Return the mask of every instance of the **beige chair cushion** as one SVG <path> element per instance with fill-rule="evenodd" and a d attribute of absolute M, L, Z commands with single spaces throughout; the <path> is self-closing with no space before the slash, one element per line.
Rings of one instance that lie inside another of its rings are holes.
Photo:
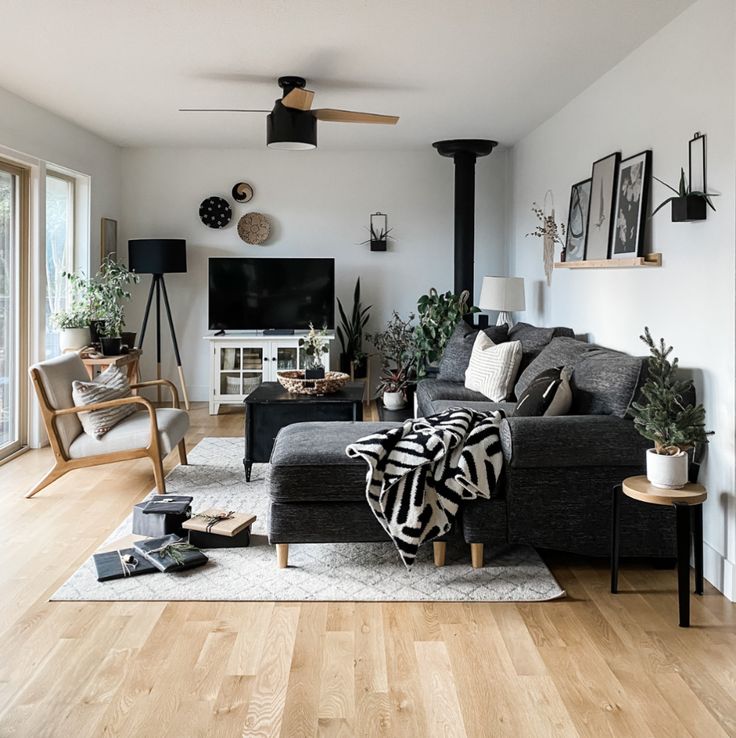
<path fill-rule="evenodd" d="M 73 382 L 72 396 L 76 406 L 85 406 L 103 402 L 133 396 L 126 376 L 116 366 L 111 366 L 92 381 L 85 382 L 77 380 Z M 79 417 L 85 433 L 97 439 L 101 438 L 122 420 L 135 412 L 140 406 L 131 404 L 81 413 Z"/>
<path fill-rule="evenodd" d="M 72 385 L 75 380 L 84 381 L 90 381 L 81 358 L 75 353 L 68 353 L 34 365 L 31 369 L 37 369 L 40 376 L 41 382 L 51 407 L 56 410 L 74 407 L 74 402 L 72 396 Z M 68 454 L 71 444 L 82 432 L 82 426 L 77 416 L 73 414 L 68 416 L 64 416 L 56 419 L 56 425 L 64 451 Z"/>
<path fill-rule="evenodd" d="M 69 455 L 71 459 L 83 458 L 95 455 L 143 448 L 148 446 L 150 441 L 150 417 L 148 411 L 139 411 L 120 422 L 99 440 L 85 433 L 80 434 L 72 443 L 69 449 Z M 162 456 L 168 454 L 184 437 L 189 426 L 189 415 L 184 410 L 169 408 L 157 408 L 156 414 L 159 431 L 159 440 Z"/>

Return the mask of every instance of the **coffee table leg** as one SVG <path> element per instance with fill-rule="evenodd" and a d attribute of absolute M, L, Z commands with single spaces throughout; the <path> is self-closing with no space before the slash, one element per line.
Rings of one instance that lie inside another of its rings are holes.
<path fill-rule="evenodd" d="M 246 402 L 245 409 L 245 455 L 243 460 L 245 471 L 246 482 L 250 482 L 251 478 L 251 471 L 253 463 L 254 425 L 255 425 L 254 418 L 255 413 L 251 404 L 250 408 Z"/>
<path fill-rule="evenodd" d="M 612 514 L 611 537 L 611 593 L 617 593 L 618 589 L 618 578 L 620 539 L 619 523 L 620 521 L 620 498 L 622 493 L 622 489 L 621 485 L 614 485 L 612 492 Z"/>
<path fill-rule="evenodd" d="M 690 621 L 689 605 L 690 589 L 690 559 L 691 543 L 690 520 L 690 510 L 688 504 L 675 504 L 676 515 L 678 575 L 679 623 L 680 627 L 689 627 Z"/>
<path fill-rule="evenodd" d="M 700 504 L 692 506 L 693 549 L 694 553 L 695 575 L 695 593 L 701 595 L 704 593 L 703 571 L 703 506 Z"/>

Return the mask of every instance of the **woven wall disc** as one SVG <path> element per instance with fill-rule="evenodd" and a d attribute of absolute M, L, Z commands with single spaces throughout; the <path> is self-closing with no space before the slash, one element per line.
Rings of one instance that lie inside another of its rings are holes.
<path fill-rule="evenodd" d="M 245 242 L 252 245 L 256 245 L 264 243 L 268 238 L 270 234 L 270 223 L 266 216 L 257 212 L 250 212 L 240 218 L 237 228 L 240 238 Z"/>

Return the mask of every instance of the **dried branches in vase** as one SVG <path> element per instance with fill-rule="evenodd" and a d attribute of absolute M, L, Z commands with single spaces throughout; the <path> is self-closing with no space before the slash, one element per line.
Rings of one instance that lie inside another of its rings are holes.
<path fill-rule="evenodd" d="M 555 243 L 564 248 L 566 228 L 564 223 L 556 224 L 554 205 L 549 214 L 546 214 L 544 209 L 541 208 L 533 201 L 531 210 L 540 222 L 532 232 L 526 234 L 527 237 L 531 236 L 543 239 L 543 250 L 544 268 L 547 284 L 550 287 L 554 260 L 554 255 Z"/>

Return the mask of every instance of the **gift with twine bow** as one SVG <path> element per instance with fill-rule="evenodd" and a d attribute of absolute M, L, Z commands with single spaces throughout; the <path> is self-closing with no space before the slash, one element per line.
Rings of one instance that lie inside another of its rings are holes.
<path fill-rule="evenodd" d="M 194 515 L 190 519 L 183 523 L 183 529 L 231 537 L 235 536 L 248 527 L 256 520 L 256 515 L 223 510 L 216 508 L 210 508 Z"/>
<path fill-rule="evenodd" d="M 93 558 L 97 574 L 97 580 L 100 582 L 159 572 L 158 568 L 145 559 L 132 548 L 127 548 L 94 554 Z"/>
<path fill-rule="evenodd" d="M 143 557 L 161 571 L 165 572 L 178 571 L 203 565 L 208 562 L 208 557 L 195 546 L 185 541 L 179 536 L 171 534 L 162 537 L 139 541 L 134 544 L 136 553 Z"/>

